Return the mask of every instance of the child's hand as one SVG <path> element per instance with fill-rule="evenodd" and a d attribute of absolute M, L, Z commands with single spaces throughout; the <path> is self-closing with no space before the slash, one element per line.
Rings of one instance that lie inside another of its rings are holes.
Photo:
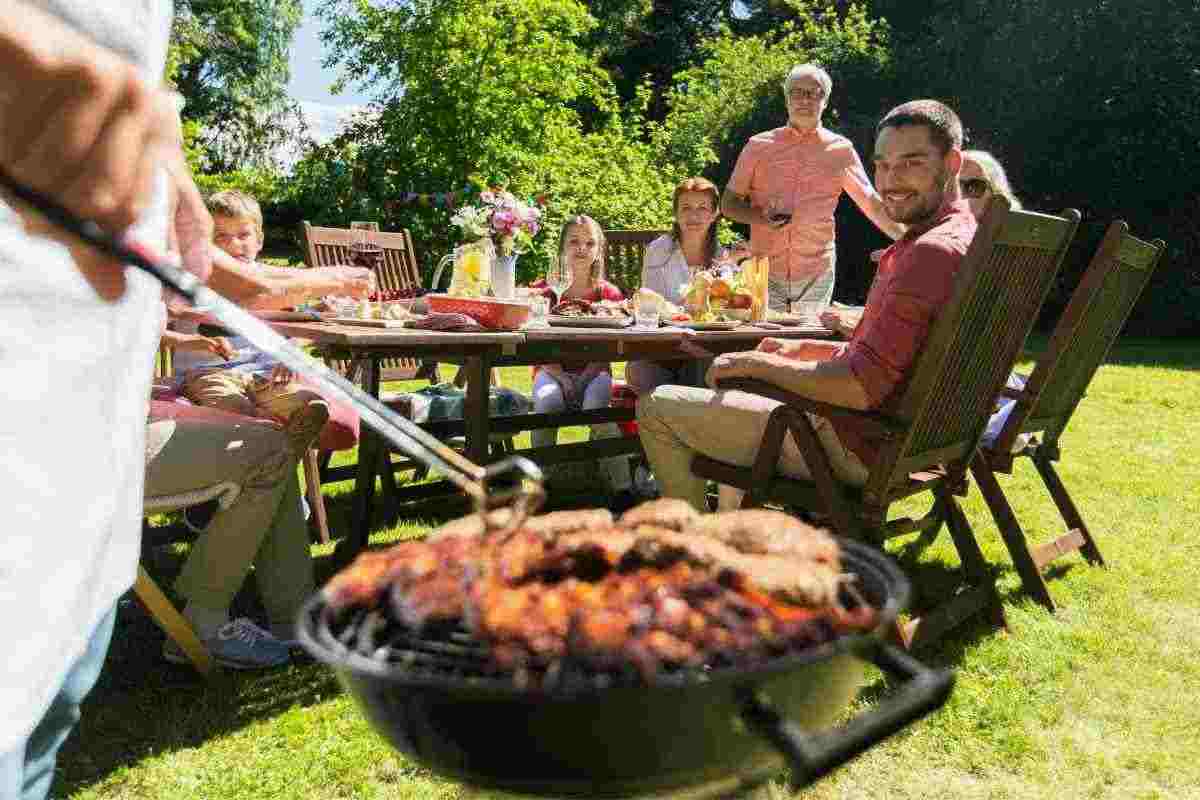
<path fill-rule="evenodd" d="M 277 385 L 283 385 L 292 382 L 295 377 L 294 373 L 287 367 L 282 364 L 277 364 L 273 369 L 269 379 L 271 383 Z"/>
<path fill-rule="evenodd" d="M 204 340 L 206 348 L 215 354 L 228 360 L 234 358 L 237 354 L 237 350 L 227 337 L 199 337 Z"/>

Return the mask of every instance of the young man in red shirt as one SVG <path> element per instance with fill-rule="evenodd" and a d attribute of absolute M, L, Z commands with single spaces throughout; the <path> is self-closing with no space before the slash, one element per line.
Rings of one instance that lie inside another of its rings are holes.
<path fill-rule="evenodd" d="M 884 409 L 900 395 L 939 310 L 951 296 L 954 277 L 976 229 L 976 222 L 957 187 L 962 161 L 962 125 L 955 113 L 937 100 L 916 100 L 894 108 L 878 123 L 874 157 L 877 187 L 889 218 L 908 227 L 906 234 L 885 251 L 861 321 L 849 342 L 764 339 L 756 350 L 719 355 L 708 372 L 707 383 L 714 387 L 722 380 L 744 378 L 763 380 L 810 399 L 858 409 Z M 705 510 L 705 481 L 690 472 L 691 457 L 698 452 L 729 464 L 752 465 L 770 413 L 779 402 L 746 392 L 664 386 L 638 402 L 638 421 L 645 451 L 664 495 L 682 498 Z M 863 429 L 813 416 L 813 422 L 838 479 L 855 486 L 864 484 L 877 446 Z M 779 462 L 783 472 L 803 479 L 812 476 L 794 442 L 787 439 Z"/>

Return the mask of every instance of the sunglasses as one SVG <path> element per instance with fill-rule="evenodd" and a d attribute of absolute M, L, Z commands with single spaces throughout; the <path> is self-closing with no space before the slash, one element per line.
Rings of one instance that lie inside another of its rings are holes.
<path fill-rule="evenodd" d="M 991 185 L 986 179 L 980 178 L 959 179 L 959 184 L 963 195 L 969 199 L 979 199 L 992 191 Z"/>

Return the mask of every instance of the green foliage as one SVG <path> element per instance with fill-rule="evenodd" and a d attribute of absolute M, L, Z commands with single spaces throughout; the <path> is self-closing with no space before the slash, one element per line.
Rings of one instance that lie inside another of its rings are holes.
<path fill-rule="evenodd" d="M 995 151 L 1006 166 L 1018 195 L 1032 208 L 1054 210 L 1074 206 L 1082 211 L 1093 235 L 1114 218 L 1125 218 L 1138 236 L 1163 238 L 1170 244 L 1166 259 L 1134 315 L 1133 329 L 1163 334 L 1200 334 L 1200 228 L 1195 224 L 1200 208 L 1200 178 L 1190 166 L 1196 159 L 1196 131 L 1200 126 L 1200 76 L 1194 55 L 1200 48 L 1200 20 L 1194 0 L 1162 0 L 1148 5 L 1080 0 L 947 0 L 933 5 L 900 0 L 870 0 L 873 12 L 886 16 L 895 28 L 896 82 L 908 97 L 943 97 L 959 110 L 975 146 Z M 1050 311 L 1063 307 L 1090 253 L 1079 249 L 1066 267 L 1068 278 L 1050 299 Z"/>
<path fill-rule="evenodd" d="M 287 97 L 285 88 L 288 80 L 288 50 L 303 13 L 302 0 L 177 0 L 166 74 L 186 100 L 183 119 L 202 123 L 197 135 L 203 147 L 202 169 L 207 172 L 223 172 L 249 164 L 260 167 L 274 166 L 271 155 L 276 148 L 297 136 L 302 127 L 295 105 Z"/>
<path fill-rule="evenodd" d="M 669 201 L 676 170 L 658 163 L 658 151 L 644 141 L 636 112 L 623 114 L 607 75 L 580 43 L 597 24 L 577 0 L 450 0 L 381 3 L 329 0 L 320 11 L 329 22 L 326 38 L 350 77 L 375 87 L 380 103 L 374 112 L 362 115 L 335 141 L 310 151 L 297 167 L 285 196 L 291 217 L 340 224 L 353 217 L 378 218 L 386 228 L 407 227 L 414 233 L 426 271 L 458 241 L 446 208 L 392 203 L 404 193 L 503 186 L 521 197 L 547 196 L 546 231 L 519 263 L 521 280 L 535 276 L 542 269 L 544 248 L 568 213 L 590 213 L 608 228 L 664 223 L 670 216 Z"/>

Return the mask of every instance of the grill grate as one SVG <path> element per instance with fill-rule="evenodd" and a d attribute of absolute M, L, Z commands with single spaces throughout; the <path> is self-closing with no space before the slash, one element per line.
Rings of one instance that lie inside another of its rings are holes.
<path fill-rule="evenodd" d="M 646 687 L 647 681 L 632 662 L 607 670 L 568 656 L 547 666 L 528 666 L 514 670 L 501 667 L 491 658 L 490 649 L 459 624 L 438 626 L 416 630 L 391 618 L 382 611 L 358 609 L 337 613 L 322 603 L 313 607 L 313 631 L 318 642 L 343 659 L 366 662 L 387 673 L 409 680 L 546 693 L 571 693 L 627 687 Z M 789 643 L 767 655 L 747 659 L 746 653 L 717 654 L 701 667 L 660 664 L 652 684 L 659 686 L 676 686 L 704 682 L 723 671 L 768 668 L 773 663 L 801 655 L 825 658 L 839 636 L 825 620 L 817 619 L 808 644 Z M 865 602 L 853 585 L 846 585 L 841 600 L 850 609 Z"/>

